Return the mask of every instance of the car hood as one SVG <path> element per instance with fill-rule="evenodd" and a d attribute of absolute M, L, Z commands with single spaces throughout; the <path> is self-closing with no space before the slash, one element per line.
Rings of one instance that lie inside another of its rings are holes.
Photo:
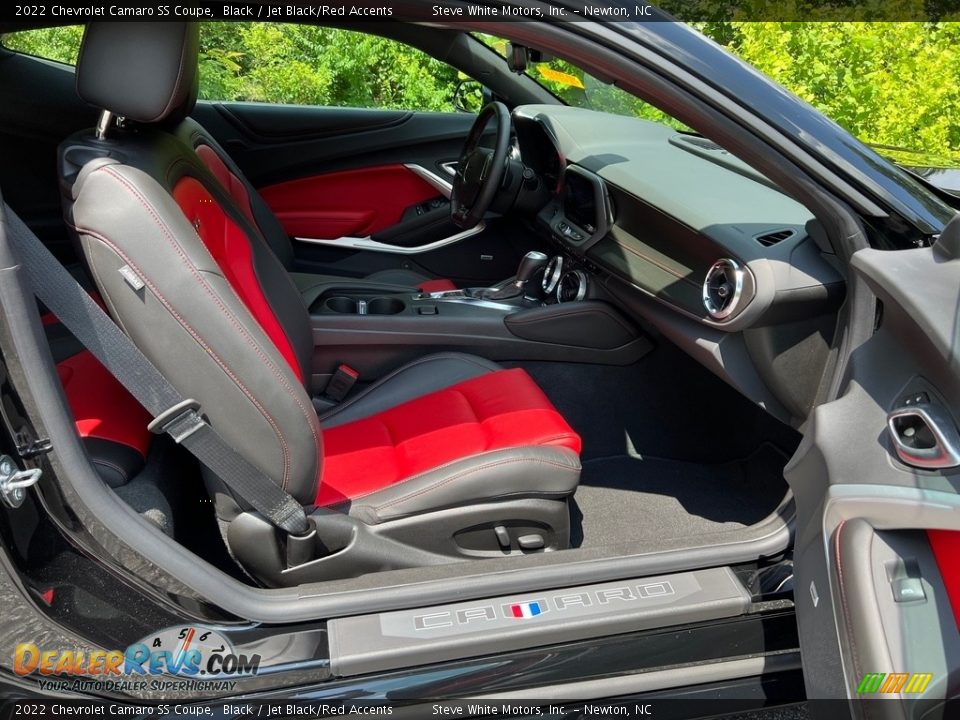
<path fill-rule="evenodd" d="M 960 157 L 919 152 L 897 147 L 881 145 L 870 145 L 876 152 L 937 189 L 960 198 Z"/>

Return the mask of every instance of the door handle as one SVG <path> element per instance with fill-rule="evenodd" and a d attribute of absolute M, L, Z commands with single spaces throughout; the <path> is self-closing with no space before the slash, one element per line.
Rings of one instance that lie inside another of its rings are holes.
<path fill-rule="evenodd" d="M 887 425 L 898 456 L 904 463 L 915 467 L 929 469 L 942 469 L 960 466 L 960 435 L 952 418 L 943 410 L 932 404 L 924 404 L 900 408 L 888 413 Z"/>

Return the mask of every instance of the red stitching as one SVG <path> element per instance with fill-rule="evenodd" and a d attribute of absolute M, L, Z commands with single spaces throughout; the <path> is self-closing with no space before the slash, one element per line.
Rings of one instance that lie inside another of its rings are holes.
<path fill-rule="evenodd" d="M 320 447 L 320 438 L 317 432 L 317 421 L 316 412 L 308 413 L 306 408 L 278 368 L 231 313 L 184 253 L 180 245 L 155 210 L 140 193 L 121 176 L 114 172 L 111 167 L 98 168 L 116 179 L 127 188 L 147 211 L 164 234 L 185 265 L 197 279 L 224 314 L 280 382 L 299 408 L 310 428 L 318 458 L 318 472 L 322 455 Z M 282 487 L 286 490 L 289 473 L 288 448 L 281 434 L 281 442 L 285 449 L 284 455 L 285 467 Z M 242 302 L 234 289 L 227 282 L 227 287 L 241 306 Z M 201 240 L 200 246 L 207 251 Z"/>
<path fill-rule="evenodd" d="M 182 318 L 159 291 L 146 273 L 120 249 L 106 237 L 92 230 L 78 227 L 77 231 L 95 238 L 106 245 L 124 260 L 144 281 L 167 310 L 195 340 L 217 363 L 261 413 L 273 429 L 281 444 L 284 461 L 284 471 L 283 482 L 285 487 L 287 478 L 288 466 L 288 448 L 278 426 L 273 419 L 233 372 L 226 364 L 207 344 L 191 325 Z"/>
<path fill-rule="evenodd" d="M 191 262 L 156 211 L 136 189 L 109 167 L 98 168 L 95 172 L 103 171 L 126 188 L 148 213 L 185 265 L 226 317 L 272 372 L 301 410 L 310 427 L 319 456 L 319 438 L 316 427 L 310 421 L 310 416 L 303 405 L 276 366 L 263 352 L 216 294 Z M 114 244 L 105 237 L 89 230 L 82 230 L 104 242 L 141 274 L 154 293 L 167 309 L 194 338 L 215 360 L 258 409 L 272 427 L 281 444 L 283 460 L 282 488 L 287 489 L 290 470 L 290 454 L 288 444 L 275 421 L 220 357 L 214 353 L 198 334 L 172 307 L 155 286 L 135 264 Z"/>
<path fill-rule="evenodd" d="M 158 116 L 151 121 L 155 122 L 166 116 L 166 115 L 174 105 L 174 101 L 177 94 L 182 80 L 186 62 L 188 39 L 190 29 L 188 26 L 184 31 L 184 36 L 182 44 L 177 77 L 171 94 L 165 106 Z"/>

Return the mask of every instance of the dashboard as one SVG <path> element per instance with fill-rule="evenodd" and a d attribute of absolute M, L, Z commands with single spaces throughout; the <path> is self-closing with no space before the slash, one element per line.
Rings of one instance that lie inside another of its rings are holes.
<path fill-rule="evenodd" d="M 762 175 L 705 137 L 682 133 L 658 123 L 565 106 L 537 105 L 517 107 L 512 116 L 522 163 L 534 170 L 549 190 L 549 200 L 529 220 L 534 229 L 559 250 L 544 274 L 544 292 L 560 301 L 600 297 L 645 320 L 783 420 L 805 417 L 820 377 L 796 372 L 797 363 L 812 367 L 826 356 L 846 287 L 824 231 L 814 216 Z"/>

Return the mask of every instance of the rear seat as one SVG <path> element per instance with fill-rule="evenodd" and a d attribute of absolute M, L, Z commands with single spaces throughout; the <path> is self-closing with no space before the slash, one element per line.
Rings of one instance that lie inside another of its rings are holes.
<path fill-rule="evenodd" d="M 61 383 L 75 420 L 76 427 L 94 466 L 105 482 L 112 487 L 124 486 L 143 468 L 153 435 L 146 429 L 151 417 L 97 359 L 76 340 L 53 315 L 48 313 L 42 319 Z"/>

